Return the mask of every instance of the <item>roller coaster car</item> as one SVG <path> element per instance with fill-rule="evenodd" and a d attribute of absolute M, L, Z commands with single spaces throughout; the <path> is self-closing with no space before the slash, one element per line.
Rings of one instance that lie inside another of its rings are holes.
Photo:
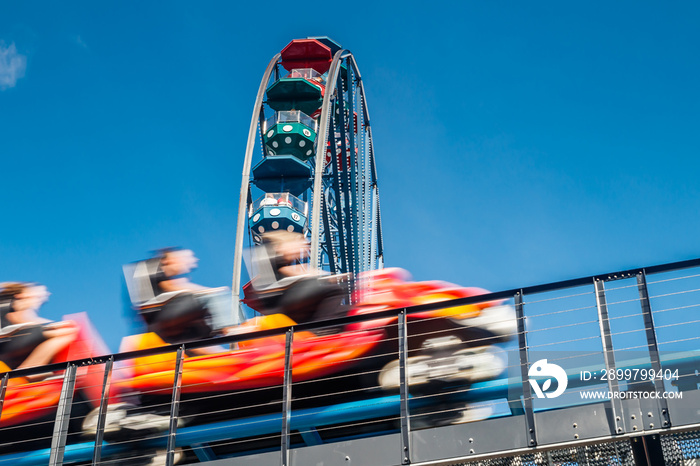
<path fill-rule="evenodd" d="M 238 349 L 207 355 L 185 357 L 183 364 L 182 394 L 228 391 L 274 386 L 283 383 L 285 356 L 285 334 L 268 337 L 238 342 Z M 294 334 L 292 369 L 294 381 L 302 381 L 338 372 L 352 365 L 356 359 L 372 351 L 383 340 L 384 332 L 376 330 L 317 336 L 310 332 L 298 332 Z M 137 390 L 146 391 L 152 395 L 172 395 L 172 390 L 176 353 L 166 353 L 132 359 L 130 366 L 130 376 L 112 383 L 113 394 Z M 240 325 L 239 333 L 285 327 L 295 324 L 289 317 L 279 314 L 254 318 Z M 125 351 L 164 346 L 163 342 L 154 332 L 125 338 L 120 349 Z"/>
<path fill-rule="evenodd" d="M 420 348 L 422 353 L 410 361 L 419 363 L 413 373 L 413 384 L 440 379 L 481 380 L 494 377 L 504 369 L 487 350 L 486 346 L 497 340 L 508 339 L 503 331 L 476 323 L 484 317 L 489 309 L 500 309 L 500 316 L 508 314 L 501 304 L 492 302 L 423 312 L 409 315 L 409 324 L 420 324 L 420 335 L 409 336 L 409 349 Z M 396 385 L 395 367 L 396 340 L 391 338 L 396 331 L 396 318 L 386 318 L 350 325 L 342 333 L 321 336 L 305 330 L 294 333 L 291 363 L 293 382 L 300 382 L 337 374 L 362 371 L 368 368 L 377 369 L 385 365 L 379 381 L 384 388 L 391 389 Z M 278 386 L 283 382 L 285 359 L 285 334 L 240 341 L 237 349 L 199 356 L 184 356 L 181 387 L 182 395 L 201 393 L 228 392 Z M 485 289 L 461 288 L 442 282 L 407 282 L 407 272 L 397 269 L 389 269 L 362 275 L 359 282 L 372 282 L 359 305 L 350 314 L 368 314 L 380 310 L 441 301 L 485 293 Z M 112 383 L 112 395 L 116 400 L 121 394 L 138 393 L 172 396 L 176 355 L 170 352 L 137 358 L 129 362 L 128 375 Z M 237 330 L 238 334 L 292 326 L 296 323 L 283 314 L 270 314 L 243 323 Z M 165 346 L 164 342 L 154 333 L 126 337 L 122 342 L 121 352 Z M 470 345 L 465 339 L 479 332 L 488 334 L 488 341 Z M 441 357 L 438 365 L 425 365 L 426 358 Z M 251 286 L 247 284 L 246 302 L 252 303 Z"/>
<path fill-rule="evenodd" d="M 359 275 L 359 281 L 365 288 L 359 287 L 354 300 L 361 303 L 352 310 L 349 315 L 362 315 L 389 309 L 395 309 L 437 303 L 445 301 L 488 294 L 487 290 L 474 287 L 462 287 L 442 281 L 430 281 L 416 282 L 410 281 L 410 275 L 407 271 L 397 268 L 388 268 Z M 489 301 L 407 314 L 409 325 L 413 322 L 419 322 L 422 332 L 430 331 L 430 327 L 440 327 L 433 330 L 454 328 L 478 345 L 500 343 L 512 338 L 516 330 L 514 309 L 500 301 Z M 383 327 L 393 322 L 396 318 L 386 318 L 349 325 L 348 329 L 355 330 Z M 413 339 L 409 332 L 409 350 L 416 349 L 415 344 L 421 339 Z"/>
<path fill-rule="evenodd" d="M 63 381 L 63 371 L 59 371 L 41 381 L 31 382 L 25 377 L 14 377 L 9 379 L 0 418 L 0 429 L 42 419 L 47 418 L 55 414 L 58 405 Z M 108 354 L 107 348 L 90 323 L 86 315 L 82 313 L 64 316 L 64 320 L 69 320 L 75 322 L 79 329 L 78 337 L 71 345 L 56 356 L 52 362 L 57 363 L 93 357 Z M 103 379 L 103 369 L 96 365 L 78 367 L 75 386 L 78 395 L 94 408 L 101 396 L 101 387 Z M 0 360 L 0 374 L 11 370 L 4 362 Z M 0 436 L 5 437 L 11 434 L 4 431 Z"/>
<path fill-rule="evenodd" d="M 413 386 L 434 382 L 448 382 L 458 380 L 473 382 L 497 378 L 505 369 L 505 359 L 502 351 L 493 345 L 509 341 L 516 333 L 516 322 L 514 309 L 500 301 L 486 301 L 476 303 L 407 314 L 407 371 L 409 384 Z M 364 315 L 388 309 L 404 308 L 488 294 L 487 290 L 473 287 L 467 288 L 440 281 L 411 282 L 407 271 L 396 268 L 390 268 L 359 275 L 358 281 L 367 285 L 354 299 L 361 303 L 352 310 L 349 315 Z M 379 328 L 387 328 L 388 339 L 398 338 L 396 317 L 382 318 L 349 325 L 348 330 L 358 331 Z M 387 390 L 399 386 L 399 360 L 395 359 L 384 366 L 379 375 L 379 385 Z"/>

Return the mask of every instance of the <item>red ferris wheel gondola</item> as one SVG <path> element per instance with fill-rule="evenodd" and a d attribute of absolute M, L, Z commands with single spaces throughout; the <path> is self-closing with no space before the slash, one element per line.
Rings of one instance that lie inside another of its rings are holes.
<path fill-rule="evenodd" d="M 329 70 L 332 60 L 332 51 L 330 47 L 315 39 L 297 39 L 290 42 L 281 52 L 281 64 L 286 70 L 291 71 L 294 69 L 307 68 L 312 68 L 322 74 Z"/>

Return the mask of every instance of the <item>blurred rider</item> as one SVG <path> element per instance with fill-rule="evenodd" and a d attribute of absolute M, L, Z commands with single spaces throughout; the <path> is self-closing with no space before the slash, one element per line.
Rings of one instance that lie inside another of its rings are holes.
<path fill-rule="evenodd" d="M 40 366 L 49 364 L 58 353 L 66 348 L 77 338 L 78 328 L 73 322 L 67 321 L 53 322 L 38 316 L 38 310 L 48 299 L 50 295 L 45 286 L 34 283 L 16 282 L 0 283 L 0 359 L 13 369 L 19 369 Z"/>
<path fill-rule="evenodd" d="M 273 231 L 262 234 L 263 261 L 268 271 L 266 276 L 258 276 L 254 282 L 256 290 L 275 290 L 274 297 L 266 302 L 266 313 L 279 312 L 285 314 L 298 323 L 336 318 L 346 315 L 348 307 L 342 304 L 348 293 L 346 287 L 338 283 L 338 278 L 348 278 L 345 277 L 322 275 L 322 272 L 302 263 L 305 256 L 308 256 L 309 243 L 302 234 L 285 231 Z"/>
<path fill-rule="evenodd" d="M 229 326 L 240 322 L 232 322 L 224 316 L 230 313 L 230 295 L 227 287 L 211 288 L 190 282 L 188 274 L 197 267 L 198 260 L 190 249 L 167 248 L 159 250 L 156 259 L 158 263 L 156 271 L 149 276 L 153 292 L 155 305 L 146 305 L 139 311 L 148 325 L 149 331 L 155 332 L 168 343 L 177 343 L 206 338 L 227 330 Z"/>

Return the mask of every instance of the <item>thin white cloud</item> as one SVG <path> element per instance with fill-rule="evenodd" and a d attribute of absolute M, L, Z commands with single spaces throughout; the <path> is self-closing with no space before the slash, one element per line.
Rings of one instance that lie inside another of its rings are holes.
<path fill-rule="evenodd" d="M 89 49 L 87 45 L 81 37 L 82 36 L 78 35 L 76 37 L 75 35 L 75 40 L 76 44 L 85 49 Z"/>
<path fill-rule="evenodd" d="M 19 54 L 16 49 L 15 44 L 13 43 L 6 47 L 4 42 L 0 40 L 0 91 L 8 89 L 15 86 L 18 79 L 24 77 L 26 66 L 26 56 Z"/>

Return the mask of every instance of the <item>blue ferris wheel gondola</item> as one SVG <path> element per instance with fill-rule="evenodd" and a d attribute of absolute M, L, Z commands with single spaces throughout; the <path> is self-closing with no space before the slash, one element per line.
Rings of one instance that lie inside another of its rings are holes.
<path fill-rule="evenodd" d="M 258 244 L 261 240 L 261 235 L 266 232 L 275 231 L 286 231 L 304 234 L 307 229 L 308 208 L 307 204 L 289 193 L 268 193 L 251 203 L 249 210 L 249 227 L 254 241 Z"/>
<path fill-rule="evenodd" d="M 295 196 L 299 196 L 311 186 L 312 180 L 311 173 L 312 175 L 311 167 L 293 155 L 267 156 L 255 166 L 252 171 L 253 175 L 253 182 L 256 187 L 265 192 L 288 192 Z"/>
<path fill-rule="evenodd" d="M 250 204 L 248 213 L 249 219 L 249 229 L 254 243 L 260 243 L 262 233 L 280 230 L 305 234 L 308 227 L 308 204 L 296 197 L 308 190 L 311 184 L 311 168 L 306 164 L 293 155 L 281 155 L 279 156 L 267 156 L 253 168 L 253 184 L 266 193 Z"/>

